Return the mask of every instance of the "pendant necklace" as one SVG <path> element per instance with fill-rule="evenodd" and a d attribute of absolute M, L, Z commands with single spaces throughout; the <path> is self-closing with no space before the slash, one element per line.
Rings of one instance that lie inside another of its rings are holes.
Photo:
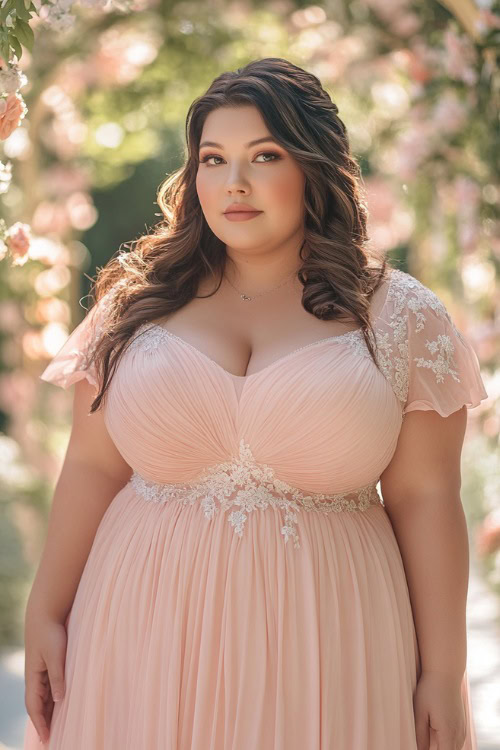
<path fill-rule="evenodd" d="M 252 296 L 250 296 L 244 293 L 241 293 L 227 277 L 226 278 L 228 282 L 238 293 L 240 297 L 243 301 L 250 301 L 256 298 L 276 290 L 283 286 L 289 281 L 292 276 L 296 274 L 296 270 L 294 270 L 284 281 L 274 288 Z"/>

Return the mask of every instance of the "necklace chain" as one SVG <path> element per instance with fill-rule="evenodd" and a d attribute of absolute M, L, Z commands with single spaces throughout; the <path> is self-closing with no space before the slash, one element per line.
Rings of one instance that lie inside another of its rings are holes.
<path fill-rule="evenodd" d="M 296 269 L 290 275 L 286 277 L 286 279 L 277 286 L 271 289 L 252 296 L 250 296 L 244 293 L 241 293 L 227 277 L 226 278 L 228 282 L 238 293 L 240 297 L 243 301 L 250 301 L 256 298 L 276 290 L 280 288 L 286 284 L 290 279 L 290 278 L 296 274 Z"/>

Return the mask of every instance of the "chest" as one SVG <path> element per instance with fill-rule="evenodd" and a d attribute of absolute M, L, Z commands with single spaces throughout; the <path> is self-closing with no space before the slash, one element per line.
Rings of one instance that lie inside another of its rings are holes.
<path fill-rule="evenodd" d="M 314 487 L 321 492 L 335 482 L 357 485 L 360 473 L 369 479 L 392 455 L 401 425 L 401 409 L 390 384 L 371 359 L 358 331 L 313 342 L 286 354 L 255 373 L 244 377 L 235 376 L 192 345 L 154 325 L 147 325 L 140 330 L 120 363 L 110 388 L 104 417 L 111 437 L 130 465 L 141 465 L 146 474 L 168 481 L 181 481 L 195 475 L 202 467 L 215 464 L 233 454 L 242 440 L 251 447 L 256 460 L 280 468 L 282 474 L 299 482 L 299 486 Z"/>
<path fill-rule="evenodd" d="M 292 288 L 271 300 L 263 301 L 259 299 L 244 301 L 234 294 L 230 296 L 225 292 L 213 297 L 194 298 L 180 309 L 169 315 L 152 321 L 155 325 L 190 345 L 216 363 L 227 372 L 237 377 L 246 377 L 254 374 L 286 355 L 319 340 L 343 334 L 360 327 L 351 319 L 348 323 L 338 320 L 322 320 L 305 310 L 302 304 L 302 286 Z"/>

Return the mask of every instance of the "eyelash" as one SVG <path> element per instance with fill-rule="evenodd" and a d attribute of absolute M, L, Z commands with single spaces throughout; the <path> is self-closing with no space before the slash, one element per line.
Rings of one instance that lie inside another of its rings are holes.
<path fill-rule="evenodd" d="M 255 157 L 263 155 L 276 157 L 269 161 L 261 162 L 264 163 L 271 163 L 278 160 L 282 158 L 280 155 L 273 152 L 262 152 Z M 200 159 L 200 163 L 206 163 L 208 159 L 214 158 L 221 159 L 223 158 L 219 156 L 213 154 L 209 154 Z M 216 164 L 207 164 L 208 168 L 209 167 L 219 166 Z"/>

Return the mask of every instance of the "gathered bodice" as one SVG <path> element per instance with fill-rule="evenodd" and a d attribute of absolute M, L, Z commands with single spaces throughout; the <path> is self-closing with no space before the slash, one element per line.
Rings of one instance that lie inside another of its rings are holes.
<path fill-rule="evenodd" d="M 279 477 L 294 486 L 318 493 L 340 492 L 366 484 L 376 478 L 394 450 L 401 423 L 401 406 L 390 385 L 371 359 L 360 331 L 323 339 L 295 350 L 250 376 L 235 376 L 189 344 L 157 324 L 145 324 L 137 332 L 124 355 L 110 388 L 105 413 L 106 426 L 124 458 L 145 477 L 158 482 L 185 482 L 196 478 L 204 468 L 239 454 L 240 440 L 250 446 L 255 462 L 279 467 Z"/>
<path fill-rule="evenodd" d="M 229 519 L 238 530 L 248 509 L 287 500 L 284 534 L 290 534 L 296 508 L 336 511 L 363 509 L 380 500 L 374 487 L 394 454 L 405 414 L 414 410 L 435 410 L 444 417 L 465 405 L 471 408 L 487 397 L 474 348 L 456 327 L 440 297 L 409 274 L 392 268 L 384 301 L 372 317 L 376 362 L 372 358 L 361 329 L 313 341 L 278 358 L 257 372 L 242 377 L 231 373 L 193 345 L 156 323 L 146 322 L 136 330 L 120 358 L 104 402 L 104 420 L 109 433 L 119 452 L 133 469 L 132 485 L 145 497 L 154 501 L 176 497 L 186 502 L 203 496 L 206 514 L 214 513 L 215 497 L 222 505 L 225 497 L 240 506 Z M 98 388 L 98 378 L 92 355 L 104 325 L 111 291 L 89 313 L 40 377 L 66 387 L 84 376 Z"/>

